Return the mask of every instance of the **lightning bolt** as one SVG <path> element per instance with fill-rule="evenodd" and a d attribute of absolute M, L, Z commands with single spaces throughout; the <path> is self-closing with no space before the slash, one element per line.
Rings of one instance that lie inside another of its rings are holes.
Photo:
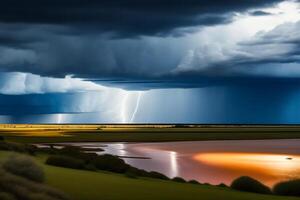
<path fill-rule="evenodd" d="M 132 123 L 134 120 L 137 112 L 139 108 L 140 102 L 142 95 L 142 91 L 139 91 L 136 97 L 136 93 L 130 92 L 125 92 L 123 95 L 123 96 L 120 108 L 120 115 L 121 123 Z M 132 101 L 135 101 L 136 103 L 133 111 L 131 117 L 130 116 L 129 110 L 126 108 L 130 105 L 127 105 L 132 103 Z M 136 100 L 131 99 L 133 98 L 136 98 Z"/>
<path fill-rule="evenodd" d="M 130 124 L 131 123 L 134 121 L 136 113 L 137 113 L 139 106 L 142 95 L 142 94 L 141 90 L 139 93 L 138 91 L 138 95 L 135 108 L 130 120 Z"/>

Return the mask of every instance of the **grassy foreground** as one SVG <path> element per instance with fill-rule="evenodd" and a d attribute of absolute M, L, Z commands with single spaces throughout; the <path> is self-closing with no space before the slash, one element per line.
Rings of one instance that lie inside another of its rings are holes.
<path fill-rule="evenodd" d="M 185 126 L 163 125 L 0 125 L 0 135 L 5 137 L 7 141 L 10 141 L 26 143 L 38 143 L 61 142 L 156 142 L 179 141 L 215 140 L 241 140 L 248 139 L 293 139 L 300 138 L 300 126 L 227 126 L 217 125 L 203 126 L 195 125 Z"/>
<path fill-rule="evenodd" d="M 77 200 L 96 200 L 100 199 L 107 200 L 139 200 L 143 199 L 148 200 L 165 200 L 169 199 L 176 200 L 193 200 L 197 199 L 206 200 L 224 199 L 233 200 L 295 200 L 300 198 L 293 198 L 268 195 L 263 195 L 234 191 L 229 189 L 210 186 L 202 186 L 184 183 L 179 183 L 168 181 L 164 181 L 155 179 L 141 178 L 136 179 L 128 178 L 122 175 L 118 174 L 103 172 L 94 172 L 79 170 L 68 169 L 44 165 L 43 162 L 46 156 L 45 155 L 36 157 L 37 161 L 42 165 L 45 171 L 47 183 L 52 186 L 63 191 L 71 196 L 72 199 Z M 2 160 L 10 154 L 9 152 L 0 152 L 0 161 Z"/>

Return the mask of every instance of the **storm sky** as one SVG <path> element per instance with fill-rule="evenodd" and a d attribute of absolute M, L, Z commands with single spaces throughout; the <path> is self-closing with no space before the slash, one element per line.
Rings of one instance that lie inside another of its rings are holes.
<path fill-rule="evenodd" d="M 300 123 L 300 26 L 300 2 L 296 0 L 244 0 L 240 1 L 232 0 L 109 0 L 45 0 L 41 1 L 35 0 L 5 0 L 0 3 L 0 122 L 5 123 L 242 123 Z"/>

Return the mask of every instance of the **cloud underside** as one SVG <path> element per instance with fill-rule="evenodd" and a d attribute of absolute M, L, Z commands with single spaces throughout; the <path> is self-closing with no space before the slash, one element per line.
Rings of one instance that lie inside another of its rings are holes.
<path fill-rule="evenodd" d="M 172 0 L 172 2 L 165 0 L 114 0 L 110 1 L 104 0 L 91 0 L 87 2 L 79 0 L 46 0 L 42 1 L 34 0 L 23 1 L 13 0 L 1 2 L 0 13 L 0 21 L 4 23 L 36 24 L 60 25 L 69 27 L 80 32 L 86 30 L 89 32 L 109 31 L 114 32 L 120 37 L 132 35 L 133 36 L 163 34 L 170 34 L 174 29 L 200 25 L 211 25 L 223 23 L 230 20 L 228 15 L 237 12 L 241 12 L 247 9 L 268 6 L 282 0 L 263 0 L 259 1 L 245 0 L 241 1 L 229 0 L 218 0 L 214 1 L 202 0 Z"/>
<path fill-rule="evenodd" d="M 155 80 L 166 87 L 196 87 L 216 76 L 218 81 L 228 77 L 252 76 L 291 77 L 296 78 L 300 76 L 299 63 L 300 22 L 288 23 L 284 22 L 271 30 L 259 32 L 245 39 L 238 40 L 241 31 L 239 25 L 226 33 L 227 27 L 232 26 L 240 13 L 256 18 L 272 16 L 265 8 L 274 6 L 283 0 L 262 0 L 258 2 L 251 0 L 238 1 L 232 0 L 225 1 L 191 0 L 173 0 L 172 2 L 159 0 L 116 0 L 112 1 L 100 0 L 92 0 L 85 3 L 80 0 L 47 0 L 41 1 L 33 0 L 23 1 L 11 0 L 1 4 L 0 11 L 0 72 L 20 72 L 48 77 L 56 77 L 63 78 L 67 75 L 89 79 L 120 79 L 130 81 L 137 80 L 147 82 L 149 87 L 159 87 L 158 83 L 152 84 L 150 80 Z M 25 87 L 18 93 L 26 93 L 29 89 Z M 44 90 L 35 88 L 34 94 Z M 56 84 L 48 79 L 47 84 Z M 61 90 L 71 91 L 70 87 Z M 171 83 L 163 84 L 171 79 Z M 215 27 L 222 27 L 213 31 Z"/>

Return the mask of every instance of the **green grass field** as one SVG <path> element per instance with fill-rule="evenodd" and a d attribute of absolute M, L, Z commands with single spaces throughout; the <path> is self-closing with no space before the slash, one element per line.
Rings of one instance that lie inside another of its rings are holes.
<path fill-rule="evenodd" d="M 206 200 L 216 200 L 218 199 L 235 200 L 296 200 L 300 198 L 278 197 L 280 196 L 263 195 L 234 191 L 229 189 L 212 186 L 195 185 L 184 183 L 178 183 L 170 181 L 165 181 L 153 179 L 143 178 L 134 179 L 128 178 L 123 175 L 103 172 L 93 172 L 55 167 L 49 166 L 42 164 L 46 157 L 45 155 L 36 157 L 38 161 L 44 168 L 46 175 L 48 184 L 65 192 L 70 195 L 72 199 L 77 200 L 139 200 L 143 199 L 144 200 L 193 200 L 197 199 Z M 0 154 L 0 161 L 6 158 L 10 153 L 1 151 Z"/>
<path fill-rule="evenodd" d="M 160 126 L 153 125 L 152 127 L 147 126 L 129 125 L 125 126 L 117 125 L 107 127 L 103 125 L 43 125 L 28 125 L 7 127 L 3 124 L 0 128 L 0 135 L 4 136 L 9 141 L 28 143 L 39 143 L 62 142 L 156 142 L 179 141 L 215 140 L 238 140 L 269 139 L 293 139 L 300 138 L 300 126 L 199 126 L 184 128 L 180 127 Z"/>

